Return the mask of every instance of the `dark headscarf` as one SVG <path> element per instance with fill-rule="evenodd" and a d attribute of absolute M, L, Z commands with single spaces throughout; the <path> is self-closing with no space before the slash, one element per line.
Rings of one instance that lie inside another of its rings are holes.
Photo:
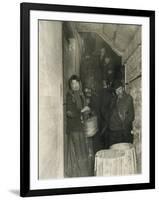
<path fill-rule="evenodd" d="M 77 108 L 80 110 L 86 105 L 85 97 L 82 90 L 82 85 L 80 80 L 78 76 L 76 75 L 72 75 L 70 79 L 69 80 L 69 91 L 68 91 L 72 97 L 72 101 L 75 103 L 76 103 Z M 80 86 L 78 91 L 73 91 L 71 87 L 71 84 L 72 80 L 75 80 L 79 82 L 79 86 Z"/>

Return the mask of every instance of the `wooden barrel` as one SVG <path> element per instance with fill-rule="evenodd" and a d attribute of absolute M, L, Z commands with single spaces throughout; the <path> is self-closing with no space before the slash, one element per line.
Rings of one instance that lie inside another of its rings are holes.
<path fill-rule="evenodd" d="M 122 175 L 122 165 L 124 158 L 125 155 L 124 152 L 116 150 L 101 150 L 97 152 L 95 156 L 95 175 L 98 176 L 111 176 Z"/>
<path fill-rule="evenodd" d="M 118 176 L 134 174 L 136 172 L 134 166 L 134 161 L 133 154 L 129 154 L 129 157 L 128 154 L 124 151 L 126 150 L 109 149 L 107 150 L 101 150 L 96 153 L 95 158 L 95 168 L 94 168 L 96 177 L 97 176 Z"/>
<path fill-rule="evenodd" d="M 117 143 L 112 145 L 111 144 L 110 149 L 125 150 L 130 149 L 134 147 L 133 144 L 129 143 Z"/>
<path fill-rule="evenodd" d="M 117 150 L 121 150 L 125 152 L 125 156 L 128 158 L 126 158 L 129 162 L 127 164 L 129 169 L 128 173 L 129 171 L 129 174 L 136 174 L 137 172 L 137 161 L 135 147 L 133 144 L 129 143 L 118 143 L 116 144 L 112 144 L 114 145 L 110 146 L 110 149 Z"/>
<path fill-rule="evenodd" d="M 98 127 L 97 116 L 93 116 L 89 118 L 84 122 L 84 130 L 86 137 L 90 137 L 94 136 L 97 132 L 98 131 Z"/>

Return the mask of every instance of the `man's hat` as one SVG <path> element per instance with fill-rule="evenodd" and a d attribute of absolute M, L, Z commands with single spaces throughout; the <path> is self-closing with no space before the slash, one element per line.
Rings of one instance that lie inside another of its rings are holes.
<path fill-rule="evenodd" d="M 115 80 L 112 85 L 113 88 L 116 89 L 120 87 L 123 87 L 123 85 L 122 81 L 118 80 Z"/>

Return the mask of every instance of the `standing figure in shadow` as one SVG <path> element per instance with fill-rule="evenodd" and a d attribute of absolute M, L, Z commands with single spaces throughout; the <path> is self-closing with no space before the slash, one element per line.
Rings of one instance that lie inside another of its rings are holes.
<path fill-rule="evenodd" d="M 88 158 L 89 154 L 88 149 L 87 140 L 84 132 L 82 120 L 81 116 L 82 116 L 81 112 L 83 108 L 85 108 L 86 103 L 85 100 L 84 94 L 83 94 L 80 80 L 77 75 L 72 75 L 70 79 L 69 80 L 69 90 L 67 94 L 66 104 L 67 120 L 67 134 L 68 138 L 67 151 L 66 175 L 68 177 L 84 177 L 92 175 L 89 169 L 89 162 Z"/>
<path fill-rule="evenodd" d="M 102 148 L 104 149 L 108 149 L 109 147 L 109 122 L 112 110 L 114 104 L 115 94 L 113 89 L 106 80 L 103 80 L 103 89 L 101 90 L 100 97 L 99 115 L 100 129 L 100 135 L 102 143 Z"/>
<path fill-rule="evenodd" d="M 133 99 L 131 95 L 126 93 L 124 87 L 123 83 L 121 81 L 117 81 L 113 83 L 113 87 L 115 91 L 116 95 L 116 99 L 115 99 L 113 108 L 111 112 L 109 124 L 109 128 L 110 132 L 109 133 L 109 144 L 110 146 L 117 143 L 133 143 L 133 137 L 132 133 L 133 123 L 135 117 L 134 112 L 134 108 Z"/>

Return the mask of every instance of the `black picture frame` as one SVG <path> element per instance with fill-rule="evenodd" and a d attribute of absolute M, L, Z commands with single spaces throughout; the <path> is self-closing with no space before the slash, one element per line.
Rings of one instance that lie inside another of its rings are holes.
<path fill-rule="evenodd" d="M 145 10 L 118 9 L 116 8 L 89 7 L 78 6 L 64 5 L 59 5 L 27 3 L 21 3 L 20 8 L 20 22 L 21 28 L 20 33 L 21 39 L 21 43 L 20 50 L 21 48 L 20 60 L 21 70 L 20 75 L 21 79 L 20 84 L 20 99 L 21 103 L 20 108 L 20 133 L 21 131 L 20 140 L 20 196 L 25 197 L 33 196 L 54 195 L 86 193 L 106 192 L 111 191 L 137 190 L 146 189 L 155 189 L 155 11 Z M 122 185 L 104 185 L 100 186 L 80 187 L 64 188 L 54 189 L 56 188 L 48 189 L 43 189 L 31 190 L 30 187 L 30 54 L 30 10 L 45 11 L 53 11 L 68 12 L 101 14 L 125 16 L 131 16 L 148 17 L 150 20 L 150 76 L 149 74 L 150 82 L 150 118 L 149 116 L 150 124 L 150 131 L 149 129 L 150 139 L 149 143 L 150 147 L 150 178 L 149 183 L 124 184 Z"/>

